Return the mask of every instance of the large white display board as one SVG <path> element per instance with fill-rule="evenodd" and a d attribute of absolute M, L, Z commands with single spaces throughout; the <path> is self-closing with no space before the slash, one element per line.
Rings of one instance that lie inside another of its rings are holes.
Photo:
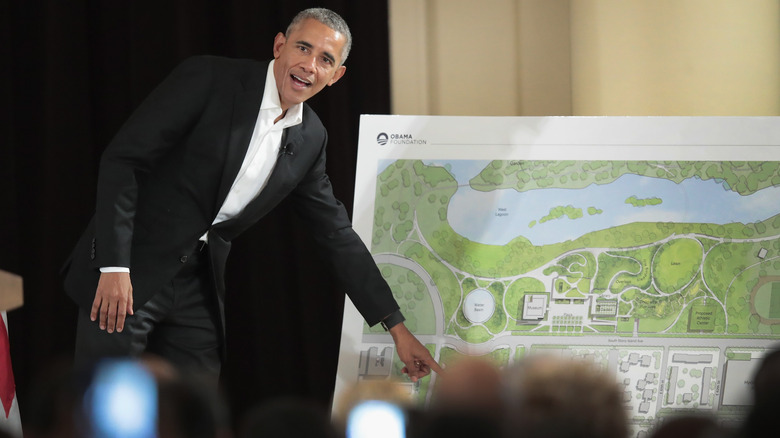
<path fill-rule="evenodd" d="M 749 404 L 751 373 L 766 349 L 780 341 L 780 118 L 600 117 L 470 117 L 362 116 L 361 121 L 353 226 L 369 247 L 407 318 L 407 325 L 444 365 L 462 355 L 486 356 L 503 367 L 536 352 L 588 358 L 610 370 L 624 387 L 634 431 L 643 432 L 658 418 L 681 409 L 715 412 L 724 418 L 740 419 Z M 394 357 L 392 339 L 379 328 L 369 329 L 347 299 L 335 398 L 354 381 L 398 375 L 400 366 Z M 410 386 L 422 404 L 431 395 L 436 376 Z"/>

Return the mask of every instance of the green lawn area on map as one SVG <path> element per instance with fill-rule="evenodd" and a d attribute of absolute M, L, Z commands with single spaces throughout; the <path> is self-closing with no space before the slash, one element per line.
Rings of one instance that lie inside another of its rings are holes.
<path fill-rule="evenodd" d="M 414 334 L 435 334 L 435 309 L 442 309 L 444 333 L 472 344 L 481 344 L 503 334 L 558 334 L 622 335 L 626 334 L 684 336 L 779 336 L 780 330 L 780 209 L 756 222 L 715 224 L 668 221 L 620 223 L 570 238 L 537 245 L 520 233 L 501 245 L 481 243 L 458 234 L 450 224 L 450 203 L 460 186 L 446 165 L 435 165 L 416 160 L 387 161 L 378 174 L 371 249 L 374 255 L 393 255 L 412 262 L 431 278 L 428 282 L 409 269 L 391 264 L 379 264 L 384 277 L 388 282 Z M 780 166 L 777 162 L 643 161 L 489 161 L 468 182 L 472 190 L 486 193 L 507 189 L 522 193 L 541 190 L 575 190 L 594 185 L 615 185 L 623 174 L 666 179 L 677 184 L 690 179 L 718 182 L 724 189 L 746 197 L 768 187 L 780 185 Z M 552 223 L 574 223 L 590 218 L 608 219 L 610 211 L 599 205 L 576 205 L 576 196 L 570 204 L 557 205 L 527 224 L 532 229 Z M 493 315 L 486 321 L 473 322 L 467 318 L 465 296 L 479 288 L 488 291 L 496 306 Z M 667 194 L 627 196 L 616 201 L 638 211 L 670 207 L 674 200 Z M 523 315 L 528 295 L 546 295 L 546 313 Z M 552 318 L 563 305 L 575 306 L 578 318 Z M 365 328 L 365 333 L 382 330 Z M 607 300 L 596 306 L 596 299 Z"/>

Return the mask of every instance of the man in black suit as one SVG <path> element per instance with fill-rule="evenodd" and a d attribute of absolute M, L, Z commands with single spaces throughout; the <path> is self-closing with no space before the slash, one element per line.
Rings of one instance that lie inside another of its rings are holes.
<path fill-rule="evenodd" d="M 342 78 L 351 43 L 350 31 L 340 16 L 326 9 L 309 9 L 297 14 L 286 31 L 275 36 L 271 63 L 198 56 L 182 63 L 148 97 L 121 128 L 100 159 L 96 213 L 68 261 L 65 283 L 67 292 L 80 306 L 75 355 L 78 363 L 104 356 L 135 356 L 149 350 L 176 363 L 218 376 L 221 363 L 224 323 L 224 268 L 231 240 L 271 210 L 285 197 L 293 198 L 296 211 L 310 224 L 316 239 L 356 307 L 370 325 L 381 323 L 392 335 L 405 370 L 414 381 L 439 368 L 427 350 L 405 327 L 399 308 L 367 249 L 353 230 L 343 205 L 334 197 L 325 170 L 326 129 L 304 101 Z"/>

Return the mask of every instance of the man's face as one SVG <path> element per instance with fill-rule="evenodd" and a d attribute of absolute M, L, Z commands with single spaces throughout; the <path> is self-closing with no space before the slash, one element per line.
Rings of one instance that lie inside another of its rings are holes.
<path fill-rule="evenodd" d="M 283 33 L 279 33 L 274 39 L 274 74 L 282 108 L 286 110 L 291 106 L 305 101 L 323 89 L 326 85 L 330 86 L 341 78 L 345 72 L 346 67 L 341 65 L 341 54 L 346 39 L 343 35 L 314 19 L 306 19 L 293 29 L 288 38 Z"/>

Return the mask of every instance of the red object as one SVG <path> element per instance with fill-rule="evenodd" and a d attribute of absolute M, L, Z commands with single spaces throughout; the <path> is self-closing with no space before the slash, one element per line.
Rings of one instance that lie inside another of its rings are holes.
<path fill-rule="evenodd" d="M 10 348 L 7 329 L 4 322 L 0 317 L 0 347 L 0 397 L 5 413 L 6 418 L 8 418 L 12 403 L 15 396 L 15 385 L 10 355 Z"/>

